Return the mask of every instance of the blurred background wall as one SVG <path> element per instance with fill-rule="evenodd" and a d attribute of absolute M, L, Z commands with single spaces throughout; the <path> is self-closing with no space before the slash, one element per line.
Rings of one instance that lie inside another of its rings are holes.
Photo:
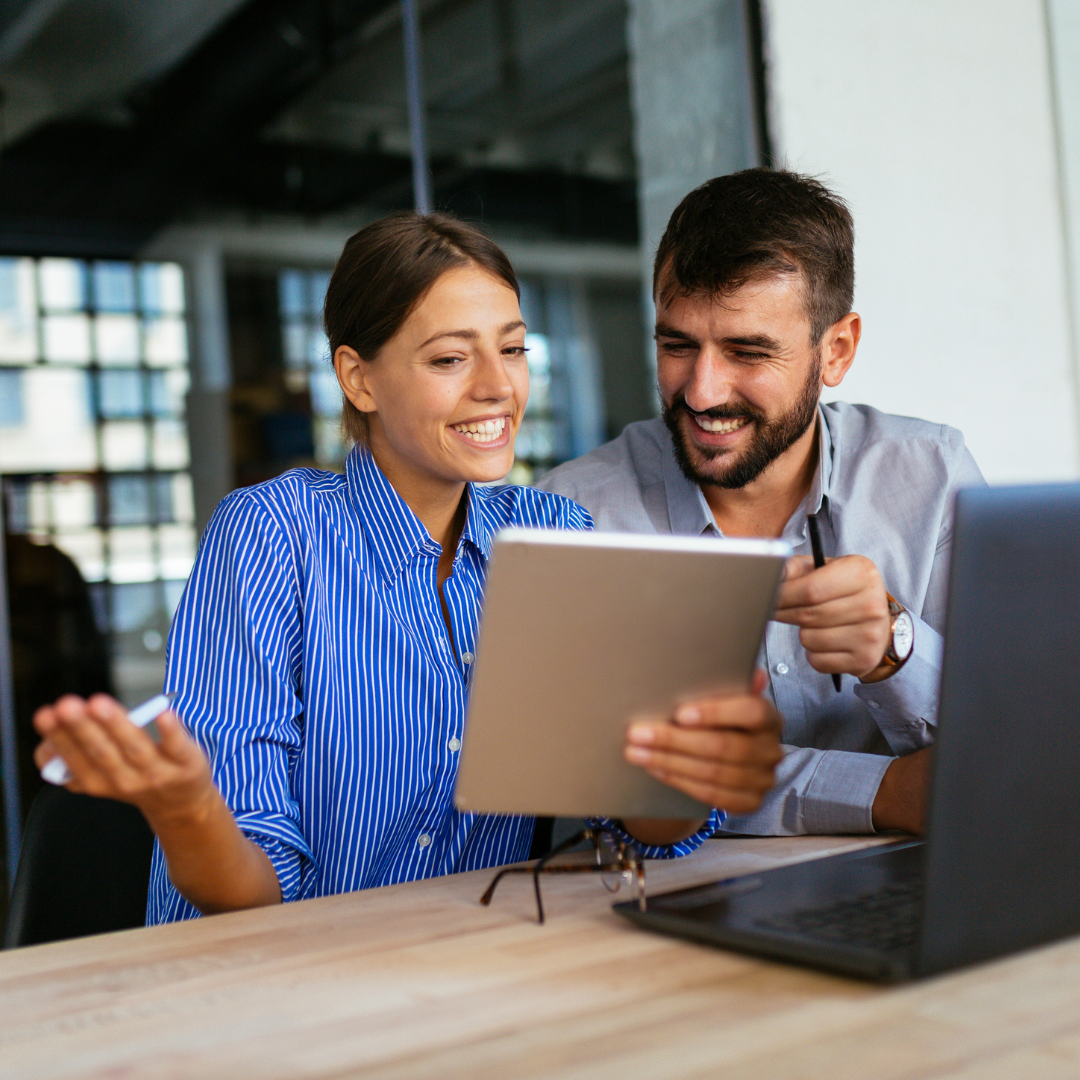
<path fill-rule="evenodd" d="M 424 97 L 435 205 L 482 224 L 510 253 L 521 275 L 534 387 L 512 479 L 526 482 L 555 463 L 585 452 L 655 410 L 648 267 L 660 232 L 679 198 L 709 177 L 756 164 L 782 164 L 821 176 L 850 201 L 857 224 L 857 306 L 865 322 L 858 362 L 836 396 L 959 426 L 991 481 L 1061 479 L 1080 475 L 1077 245 L 1080 241 L 1080 10 L 1071 0 L 419 0 Z M 0 7 L 0 472 L 10 564 L 68 582 L 49 602 L 57 662 L 30 672 L 16 648 L 17 709 L 28 744 L 30 713 L 46 697 L 95 683 L 133 704 L 161 685 L 167 629 L 205 522 L 223 494 L 296 465 L 340 468 L 339 401 L 318 318 L 327 277 L 347 235 L 382 213 L 413 205 L 400 7 L 398 0 L 9 0 Z M 41 625 L 35 594 L 13 579 L 14 622 Z M 50 554 L 28 559 L 26 543 Z"/>

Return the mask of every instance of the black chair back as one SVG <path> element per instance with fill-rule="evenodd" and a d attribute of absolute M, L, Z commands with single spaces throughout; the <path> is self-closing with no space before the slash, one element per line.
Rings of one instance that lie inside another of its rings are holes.
<path fill-rule="evenodd" d="M 36 796 L 27 819 L 4 940 L 4 949 L 136 927 L 144 925 L 154 835 L 138 810 L 128 804 L 70 793 L 66 789 L 48 786 Z"/>

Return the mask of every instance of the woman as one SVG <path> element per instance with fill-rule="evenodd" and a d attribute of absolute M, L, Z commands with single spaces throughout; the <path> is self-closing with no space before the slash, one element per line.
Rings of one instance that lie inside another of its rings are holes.
<path fill-rule="evenodd" d="M 74 775 L 71 789 L 130 801 L 141 809 L 157 836 L 148 910 L 150 923 L 310 897 L 521 860 L 528 854 L 534 819 L 460 814 L 451 801 L 487 560 L 494 532 L 508 524 L 580 529 L 592 527 L 587 513 L 569 500 L 533 489 L 475 487 L 507 475 L 529 390 L 517 279 L 504 254 L 479 231 L 443 215 L 400 214 L 366 227 L 348 241 L 328 288 L 324 320 L 344 400 L 344 428 L 355 442 L 344 476 L 300 469 L 226 497 L 208 527 L 171 631 L 166 683 L 193 739 L 171 713 L 159 719 L 160 743 L 133 727 L 111 698 L 65 699 L 37 714 L 39 764 L 61 752 Z M 626 755 L 684 789 L 741 811 L 755 807 L 779 756 L 775 713 L 759 697 L 698 703 L 698 727 L 671 735 L 674 725 L 639 725 Z M 720 820 L 715 812 L 709 822 L 626 822 L 633 834 L 666 855 L 692 849 Z M 717 733 L 707 727 L 726 718 L 747 730 Z"/>

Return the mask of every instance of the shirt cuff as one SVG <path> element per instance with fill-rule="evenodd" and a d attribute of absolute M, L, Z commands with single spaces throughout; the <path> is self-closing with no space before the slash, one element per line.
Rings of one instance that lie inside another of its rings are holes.
<path fill-rule="evenodd" d="M 895 756 L 904 756 L 933 743 L 936 725 L 943 654 L 943 638 L 930 626 L 912 613 L 914 625 L 914 650 L 897 673 L 881 682 L 866 684 L 856 682 L 854 689 L 856 696 L 866 704 Z"/>
<path fill-rule="evenodd" d="M 817 766 L 802 798 L 801 816 L 804 832 L 811 834 L 866 834 L 875 832 L 872 821 L 872 808 L 882 777 L 894 759 L 889 756 L 825 750 L 820 756 Z"/>
<path fill-rule="evenodd" d="M 282 815 L 249 812 L 235 815 L 237 824 L 245 836 L 262 849 L 268 857 L 277 876 L 283 903 L 292 902 L 300 897 L 303 878 L 318 865 L 314 856 L 295 822 Z"/>
<path fill-rule="evenodd" d="M 647 859 L 671 859 L 688 855 L 695 851 L 721 827 L 726 819 L 726 811 L 713 809 L 704 825 L 692 835 L 671 845 L 647 845 L 638 840 L 625 830 L 620 822 L 605 818 L 589 819 L 592 823 L 603 827 L 618 836 L 625 842 L 633 846 L 640 856 Z"/>

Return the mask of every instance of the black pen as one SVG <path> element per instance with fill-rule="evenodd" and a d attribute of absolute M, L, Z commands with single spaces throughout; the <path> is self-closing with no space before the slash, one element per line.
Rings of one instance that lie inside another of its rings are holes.
<path fill-rule="evenodd" d="M 823 552 L 819 525 L 816 514 L 810 514 L 807 519 L 815 568 L 822 568 L 825 564 L 825 558 Z M 835 690 L 839 693 L 842 688 L 841 677 L 838 673 L 832 673 L 832 679 Z"/>

